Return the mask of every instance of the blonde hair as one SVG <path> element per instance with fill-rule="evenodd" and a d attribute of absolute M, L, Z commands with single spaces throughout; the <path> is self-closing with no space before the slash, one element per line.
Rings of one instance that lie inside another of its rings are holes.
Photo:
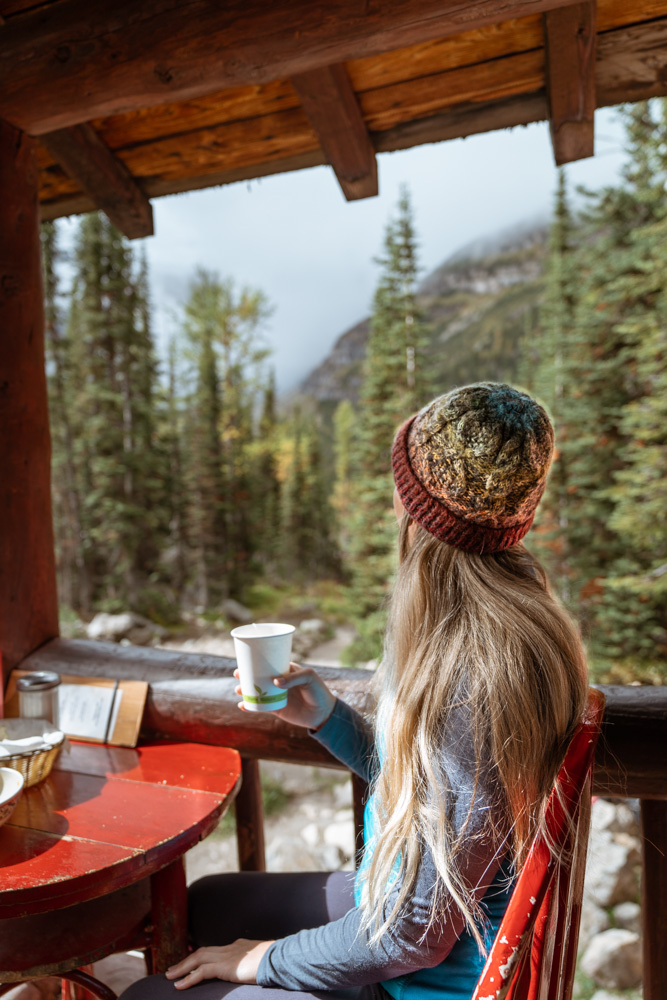
<path fill-rule="evenodd" d="M 377 836 L 371 861 L 363 877 L 363 922 L 377 941 L 410 899 L 423 848 L 429 849 L 438 874 L 430 922 L 442 915 L 443 896 L 448 891 L 482 950 L 482 911 L 458 864 L 465 847 L 467 823 L 458 831 L 452 826 L 447 777 L 442 764 L 444 733 L 463 709 L 474 749 L 475 787 L 490 771 L 499 806 L 484 833 L 500 848 L 501 843 L 518 871 L 538 830 L 543 829 L 543 810 L 565 749 L 584 708 L 587 688 L 585 655 L 577 627 L 551 592 L 543 569 L 522 544 L 495 554 L 479 555 L 454 548 L 430 535 L 405 514 L 400 525 L 398 574 L 390 606 L 383 661 L 377 673 L 376 743 L 382 747 L 380 772 L 373 784 Z M 400 889 L 388 915 L 386 910 L 397 867 L 401 876 Z"/>

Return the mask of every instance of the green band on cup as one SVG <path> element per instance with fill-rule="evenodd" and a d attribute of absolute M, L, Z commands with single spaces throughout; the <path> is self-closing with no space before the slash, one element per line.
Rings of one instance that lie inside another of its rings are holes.
<path fill-rule="evenodd" d="M 264 695 L 257 696 L 243 695 L 243 700 L 250 703 L 257 704 L 265 704 L 285 700 L 287 692 L 282 692 L 275 695 Z"/>

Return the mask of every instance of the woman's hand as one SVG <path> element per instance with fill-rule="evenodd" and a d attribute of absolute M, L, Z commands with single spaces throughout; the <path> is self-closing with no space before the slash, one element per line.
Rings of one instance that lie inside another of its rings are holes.
<path fill-rule="evenodd" d="M 277 710 L 274 714 L 289 723 L 313 729 L 322 725 L 332 713 L 336 702 L 336 698 L 313 668 L 300 666 L 295 663 L 290 663 L 288 673 L 280 677 L 274 678 L 273 684 L 280 689 L 288 690 L 288 702 L 285 708 Z M 242 694 L 239 686 L 235 689 L 237 694 Z M 234 670 L 234 677 L 239 677 L 238 670 Z M 238 706 L 244 708 L 243 701 Z"/>
<path fill-rule="evenodd" d="M 175 980 L 174 985 L 178 990 L 184 990 L 204 980 L 217 978 L 225 981 L 246 984 L 255 984 L 257 972 L 261 958 L 274 941 L 256 941 L 241 938 L 226 946 L 200 948 L 179 963 L 169 968 L 165 974 L 168 979 Z"/>

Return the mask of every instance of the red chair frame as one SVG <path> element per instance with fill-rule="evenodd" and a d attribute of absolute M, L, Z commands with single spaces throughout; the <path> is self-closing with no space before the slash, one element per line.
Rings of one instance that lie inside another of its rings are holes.
<path fill-rule="evenodd" d="M 536 838 L 520 873 L 508 906 L 471 1000 L 571 1000 L 575 968 L 590 817 L 592 774 L 595 749 L 600 731 L 605 701 L 602 693 L 590 688 L 584 716 L 571 741 L 547 805 L 546 826 L 554 852 L 542 835 Z"/>

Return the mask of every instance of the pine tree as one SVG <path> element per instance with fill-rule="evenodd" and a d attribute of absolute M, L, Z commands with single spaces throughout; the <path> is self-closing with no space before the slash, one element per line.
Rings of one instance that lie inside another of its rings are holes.
<path fill-rule="evenodd" d="M 131 246 L 104 217 L 97 213 L 84 217 L 80 225 L 74 253 L 75 273 L 67 332 L 72 379 L 71 410 L 73 416 L 73 462 L 78 471 L 79 489 L 82 497 L 81 520 L 82 552 L 94 604 L 105 600 L 113 605 L 137 607 L 141 590 L 156 566 L 160 545 L 161 510 L 155 502 L 155 486 L 163 471 L 155 444 L 154 393 L 157 371 L 150 329 L 145 267 L 137 272 Z"/>
<path fill-rule="evenodd" d="M 575 253 L 576 241 L 575 225 L 568 199 L 565 171 L 560 170 L 550 237 L 544 300 L 540 310 L 538 330 L 530 329 L 526 334 L 525 359 L 520 378 L 546 407 L 554 423 L 557 445 L 545 495 L 539 507 L 535 526 L 527 543 L 546 566 L 560 596 L 567 604 L 571 601 L 571 580 L 572 572 L 568 542 L 568 513 L 571 502 L 565 444 L 569 430 L 568 421 L 572 380 L 570 371 L 575 333 L 575 314 L 578 298 L 578 267 Z"/>
<path fill-rule="evenodd" d="M 354 513 L 351 524 L 350 557 L 353 603 L 365 636 L 356 654 L 365 659 L 378 654 L 383 630 L 382 606 L 393 574 L 396 546 L 396 525 L 392 507 L 391 445 L 398 425 L 425 403 L 427 394 L 421 361 L 425 340 L 423 323 L 416 301 L 417 253 L 408 191 L 402 189 L 397 218 L 386 227 L 383 256 L 379 260 L 382 270 L 375 296 L 359 406 L 357 447 L 354 461 L 359 473 L 354 490 Z"/>
<path fill-rule="evenodd" d="M 257 333 L 270 311 L 263 293 L 245 288 L 237 293 L 231 281 L 223 281 L 215 274 L 200 269 L 192 283 L 185 308 L 184 329 L 188 341 L 192 383 L 185 426 L 186 445 L 189 456 L 188 480 L 191 484 L 190 523 L 189 535 L 194 548 L 196 602 L 210 608 L 223 596 L 239 596 L 253 575 L 252 557 L 259 542 L 252 530 L 257 520 L 257 507 L 262 505 L 252 489 L 253 444 L 255 417 L 263 387 L 263 365 L 268 352 L 258 341 Z"/>

